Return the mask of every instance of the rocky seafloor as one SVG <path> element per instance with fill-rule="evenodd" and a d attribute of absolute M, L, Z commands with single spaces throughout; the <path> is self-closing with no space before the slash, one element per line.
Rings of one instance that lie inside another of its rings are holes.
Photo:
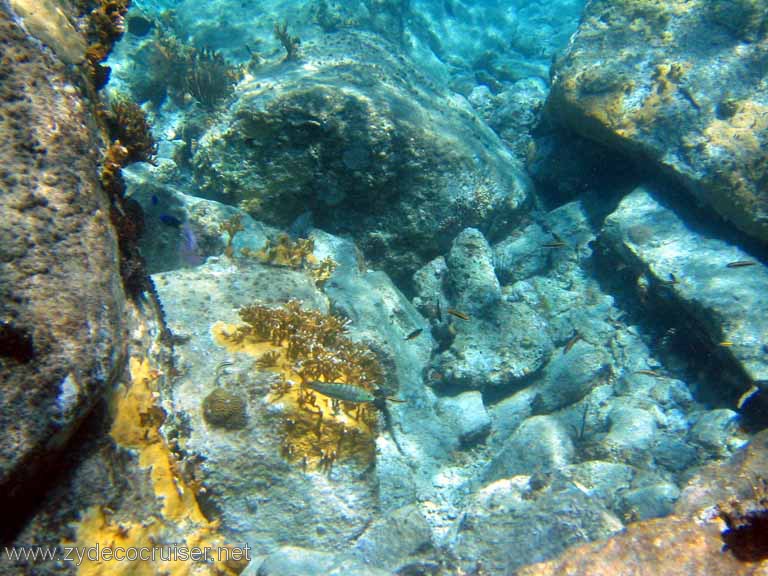
<path fill-rule="evenodd" d="M 760 2 L 734 2 L 735 21 L 702 2 L 472 3 L 461 2 L 257 3 L 220 1 L 215 3 L 136 1 L 125 14 L 125 34 L 106 62 L 112 69 L 101 102 L 129 98 L 143 106 L 157 141 L 156 157 L 123 169 L 125 192 L 110 196 L 85 189 L 91 204 L 59 199 L 51 190 L 68 189 L 40 159 L 14 171 L 46 177 L 12 180 L 13 237 L 49 239 L 3 259 L 3 281 L 10 289 L 3 320 L 3 416 L 17 428 L 0 446 L 9 455 L 0 482 L 18 501 L 8 545 L 249 545 L 251 563 L 146 563 L 135 573 L 296 575 L 708 574 L 757 574 L 766 567 L 767 445 L 768 342 L 762 139 L 761 108 L 766 86 L 737 71 L 754 70 L 768 39 Z M 56 114 L 55 93 L 92 93 L 67 76 L 74 48 L 38 31 L 36 38 L 60 49 L 50 54 L 23 34 L 36 32 L 2 5 L 6 34 L 25 38 L 56 90 L 22 100 Z M 3 564 L 13 573 L 128 574 L 132 564 L 51 562 Z M 35 399 L 21 399 L 17 381 L 36 366 Z M 43 139 L 53 166 L 69 166 L 74 159 Z M 599 59 L 631 37 L 609 68 Z M 88 37 L 83 11 L 68 20 Z M 152 281 L 139 282 L 137 249 Z M 90 150 L 104 144 L 104 134 L 92 127 Z M 713 46 L 732 50 L 727 61 L 712 58 Z M 28 359 L 6 352 L 27 341 Z M 70 305 L 41 321 L 63 296 Z M 24 488 L 36 473 L 52 477 Z M 727 94 L 711 87 L 732 80 Z M 102 246 L 92 238 L 104 226 Z"/>

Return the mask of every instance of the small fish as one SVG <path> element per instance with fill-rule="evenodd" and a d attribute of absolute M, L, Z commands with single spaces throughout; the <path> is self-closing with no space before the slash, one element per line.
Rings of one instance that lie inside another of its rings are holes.
<path fill-rule="evenodd" d="M 411 340 L 417 337 L 422 333 L 423 329 L 420 328 L 415 330 L 408 334 L 405 338 L 406 341 Z"/>
<path fill-rule="evenodd" d="M 373 403 L 376 398 L 372 393 L 364 388 L 353 384 L 331 382 L 314 381 L 307 383 L 307 387 L 333 399 L 354 403 Z"/>
<path fill-rule="evenodd" d="M 178 228 L 184 223 L 178 218 L 170 214 L 162 213 L 159 218 L 162 223 L 166 225 L 171 226 Z"/>
<path fill-rule="evenodd" d="M 658 378 L 665 378 L 665 376 L 653 370 L 649 370 L 641 369 L 643 370 L 638 370 L 634 371 L 635 374 L 639 374 Z"/>
<path fill-rule="evenodd" d="M 752 385 L 749 390 L 742 394 L 738 400 L 736 406 L 738 410 L 741 410 L 747 402 L 757 394 L 761 391 L 756 385 Z"/>
<path fill-rule="evenodd" d="M 753 266 L 757 264 L 755 261 L 749 261 L 743 260 L 745 261 L 737 261 L 731 262 L 726 265 L 727 268 L 739 268 Z"/>
<path fill-rule="evenodd" d="M 449 308 L 445 311 L 449 314 L 465 321 L 469 321 L 470 319 L 469 315 L 465 313 L 458 310 L 451 308 Z"/>
<path fill-rule="evenodd" d="M 439 322 L 442 322 L 443 318 L 442 313 L 439 296 L 436 300 L 436 312 L 437 318 Z"/>
<path fill-rule="evenodd" d="M 578 341 L 582 339 L 582 337 L 577 331 L 572 338 L 568 341 L 563 350 L 563 355 L 567 354 L 573 347 Z"/>
<path fill-rule="evenodd" d="M 723 341 L 718 344 L 718 345 L 722 347 L 731 347 L 734 345 L 732 341 Z"/>
<path fill-rule="evenodd" d="M 564 247 L 567 245 L 564 241 L 560 240 L 556 240 L 554 241 L 548 242 L 542 245 L 542 247 L 547 248 L 559 248 Z"/>
<path fill-rule="evenodd" d="M 155 194 L 154 193 L 151 197 L 151 203 L 153 206 L 157 206 L 159 202 L 159 199 L 157 195 Z"/>

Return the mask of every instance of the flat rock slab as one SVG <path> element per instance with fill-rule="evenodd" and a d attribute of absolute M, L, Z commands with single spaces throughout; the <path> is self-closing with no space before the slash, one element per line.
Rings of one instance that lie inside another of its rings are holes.
<path fill-rule="evenodd" d="M 730 346 L 722 346 L 723 353 L 731 356 L 758 386 L 768 390 L 768 355 L 765 347 L 768 342 L 768 317 L 760 311 L 765 308 L 765 296 L 768 285 L 768 268 L 739 248 L 719 239 L 705 236 L 690 229 L 676 213 L 658 201 L 647 188 L 638 188 L 622 200 L 616 210 L 606 219 L 602 236 L 631 266 L 644 272 L 665 288 L 696 321 L 715 345 L 730 341 Z M 742 267 L 728 267 L 730 263 L 747 261 L 754 264 Z"/>

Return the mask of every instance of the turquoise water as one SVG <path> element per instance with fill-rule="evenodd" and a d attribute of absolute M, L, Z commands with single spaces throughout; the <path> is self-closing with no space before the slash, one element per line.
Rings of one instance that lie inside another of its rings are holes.
<path fill-rule="evenodd" d="M 766 21 L 757 2 L 733 3 L 732 12 L 698 2 L 476 2 L 441 0 L 136 2 L 120 22 L 124 33 L 102 65 L 111 68 L 101 95 L 110 141 L 126 147 L 121 177 L 100 179 L 111 195 L 113 237 L 124 292 L 114 369 L 79 432 L 64 442 L 69 459 L 39 508 L 20 511 L 10 543 L 100 543 L 234 546 L 246 550 L 251 563 L 186 563 L 180 573 L 311 574 L 488 575 L 561 573 L 565 566 L 522 568 L 546 560 L 568 561 L 571 546 L 662 528 L 648 521 L 670 516 L 694 526 L 726 521 L 707 533 L 720 562 L 755 562 L 765 558 L 762 444 L 768 376 L 765 157 L 767 95 L 761 77 Z M 9 369 L 34 366 L 40 346 L 3 320 Z M 677 551 L 636 553 L 669 574 L 669 557 L 705 554 L 687 543 Z M 604 555 L 611 572 L 644 573 L 642 564 Z M 62 380 L 59 404 L 80 393 L 74 376 Z M 22 573 L 54 574 L 53 564 L 18 563 Z M 38 529 L 52 509 L 74 492 L 56 523 Z M 160 575 L 170 565 L 139 559 L 131 565 Z M 745 480 L 726 489 L 720 470 Z M 602 573 L 586 559 L 574 573 Z"/>

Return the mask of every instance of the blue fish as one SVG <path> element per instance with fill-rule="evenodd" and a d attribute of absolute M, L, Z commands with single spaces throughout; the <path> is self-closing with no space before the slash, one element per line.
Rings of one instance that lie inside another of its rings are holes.
<path fill-rule="evenodd" d="M 157 206 L 159 202 L 159 199 L 157 195 L 155 194 L 154 193 L 151 197 L 151 203 L 153 206 Z"/>
<path fill-rule="evenodd" d="M 162 223 L 171 226 L 178 228 L 182 225 L 182 221 L 178 218 L 169 214 L 162 213 L 159 218 Z"/>

